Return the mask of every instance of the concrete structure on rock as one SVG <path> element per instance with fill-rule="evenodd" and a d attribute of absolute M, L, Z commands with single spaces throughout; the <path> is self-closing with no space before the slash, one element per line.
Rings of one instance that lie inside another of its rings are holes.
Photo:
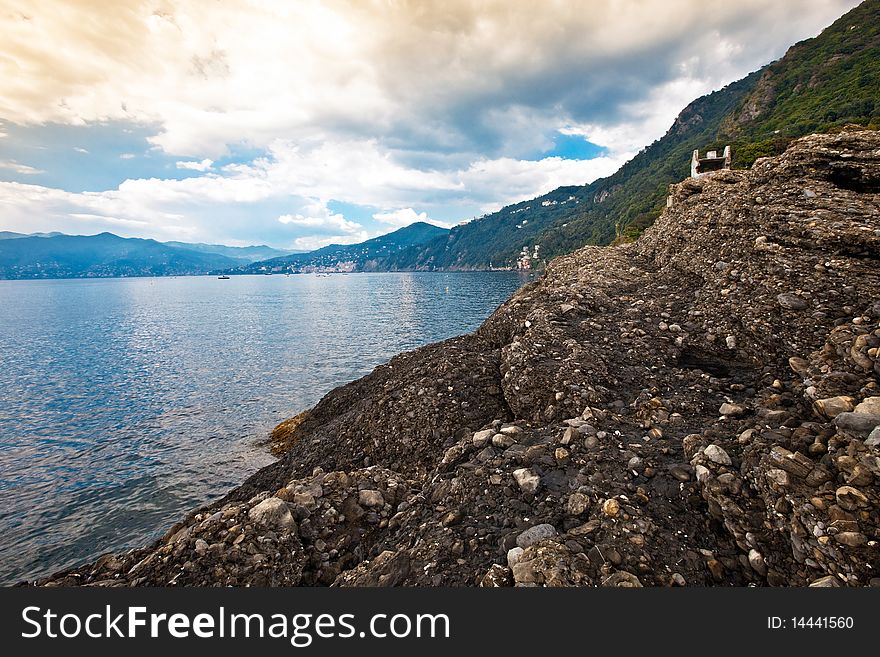
<path fill-rule="evenodd" d="M 718 156 L 717 151 L 707 151 L 705 158 L 700 158 L 699 149 L 693 151 L 691 165 L 691 178 L 697 178 L 706 173 L 714 171 L 730 169 L 731 165 L 731 150 L 728 144 L 724 149 L 722 155 Z"/>

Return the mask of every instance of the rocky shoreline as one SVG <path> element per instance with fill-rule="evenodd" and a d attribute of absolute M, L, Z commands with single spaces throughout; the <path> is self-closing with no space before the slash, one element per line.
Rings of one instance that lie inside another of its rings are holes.
<path fill-rule="evenodd" d="M 186 517 L 152 546 L 110 556 L 36 582 L 43 586 L 543 585 L 664 586 L 669 585 L 880 586 L 880 205 L 880 132 L 853 130 L 801 138 L 780 157 L 759 160 L 751 171 L 725 171 L 673 185 L 668 209 L 635 244 L 585 248 L 552 262 L 543 277 L 518 291 L 474 333 L 399 355 L 364 378 L 332 391 L 310 411 L 275 430 L 287 452 L 221 500 Z"/>

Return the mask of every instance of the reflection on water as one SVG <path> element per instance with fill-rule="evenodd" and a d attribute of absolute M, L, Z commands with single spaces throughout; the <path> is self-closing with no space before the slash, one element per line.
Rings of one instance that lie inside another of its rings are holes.
<path fill-rule="evenodd" d="M 402 274 L 250 276 L 221 281 L 210 277 L 42 281 L 0 281 L 0 533 L 0 584 L 36 576 L 107 552 L 149 541 L 186 511 L 224 493 L 271 459 L 262 443 L 274 424 L 316 403 L 329 389 L 365 374 L 400 351 L 473 330 L 524 281 L 514 273 Z"/>

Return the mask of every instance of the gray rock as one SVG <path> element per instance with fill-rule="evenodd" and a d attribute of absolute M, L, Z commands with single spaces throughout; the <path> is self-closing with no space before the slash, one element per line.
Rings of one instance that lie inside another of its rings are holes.
<path fill-rule="evenodd" d="M 575 492 L 570 495 L 566 503 L 566 513 L 575 516 L 580 515 L 587 511 L 590 505 L 589 497 L 581 493 Z"/>
<path fill-rule="evenodd" d="M 729 403 L 723 403 L 719 408 L 719 414 L 725 416 L 734 417 L 742 415 L 745 413 L 745 408 L 741 405 Z"/>
<path fill-rule="evenodd" d="M 732 460 L 725 450 L 714 444 L 707 446 L 704 452 L 707 458 L 714 463 L 721 465 L 728 466 L 732 464 Z"/>
<path fill-rule="evenodd" d="M 841 585 L 839 580 L 836 576 L 828 575 L 815 580 L 809 584 L 809 587 L 821 588 L 834 587 L 840 587 Z"/>
<path fill-rule="evenodd" d="M 527 468 L 521 468 L 513 471 L 513 476 L 522 491 L 526 493 L 535 493 L 540 483 L 540 477 Z"/>
<path fill-rule="evenodd" d="M 385 502 L 384 497 L 380 491 L 367 489 L 359 491 L 358 498 L 359 505 L 368 508 L 380 508 L 384 506 Z"/>
<path fill-rule="evenodd" d="M 851 412 L 842 412 L 834 418 L 834 424 L 838 429 L 849 432 L 857 436 L 868 438 L 874 429 L 880 425 L 880 415 Z"/>
<path fill-rule="evenodd" d="M 551 524 L 544 523 L 531 527 L 518 535 L 516 541 L 518 547 L 525 549 L 546 539 L 551 538 L 557 535 L 557 529 Z"/>
<path fill-rule="evenodd" d="M 880 446 L 880 426 L 876 426 L 871 432 L 868 437 L 865 441 L 865 445 L 871 447 L 875 447 Z"/>
<path fill-rule="evenodd" d="M 796 295 L 788 293 L 784 293 L 777 296 L 777 303 L 784 308 L 797 311 L 802 310 L 808 307 L 808 303 L 803 299 Z"/>
<path fill-rule="evenodd" d="M 508 567 L 512 569 L 515 567 L 524 551 L 524 548 L 518 546 L 511 549 L 507 551 L 507 559 Z"/>
<path fill-rule="evenodd" d="M 280 499 L 275 497 L 270 497 L 251 508 L 248 514 L 249 518 L 257 524 L 277 528 L 285 532 L 292 532 L 296 531 L 296 523 L 287 503 Z"/>
<path fill-rule="evenodd" d="M 473 444 L 476 448 L 481 449 L 487 446 L 495 432 L 492 428 L 487 430 L 479 431 L 473 434 L 472 441 Z"/>

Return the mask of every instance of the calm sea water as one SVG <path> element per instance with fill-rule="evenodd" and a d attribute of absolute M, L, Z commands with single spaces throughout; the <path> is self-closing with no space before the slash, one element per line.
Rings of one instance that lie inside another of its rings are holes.
<path fill-rule="evenodd" d="M 473 330 L 525 280 L 515 273 L 398 274 L 251 276 L 220 280 L 211 277 L 30 281 L 0 281 L 0 536 L 0 584 L 32 578 L 113 550 L 148 543 L 190 509 L 222 494 L 271 460 L 265 440 L 274 424 L 316 403 L 328 390 L 365 374 L 401 351 Z"/>

